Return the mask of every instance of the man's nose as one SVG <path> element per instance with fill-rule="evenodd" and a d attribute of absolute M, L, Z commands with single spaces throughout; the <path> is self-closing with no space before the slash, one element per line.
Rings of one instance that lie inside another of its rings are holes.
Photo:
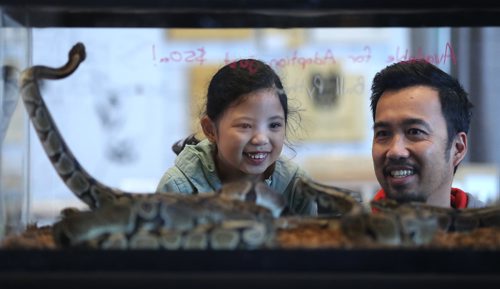
<path fill-rule="evenodd" d="M 404 136 L 395 135 L 389 145 L 389 147 L 387 153 L 387 157 L 393 159 L 397 159 L 408 158 L 409 156 L 408 144 Z"/>

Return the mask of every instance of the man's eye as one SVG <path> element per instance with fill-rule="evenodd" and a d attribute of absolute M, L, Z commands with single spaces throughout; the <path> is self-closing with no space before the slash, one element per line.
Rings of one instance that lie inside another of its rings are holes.
<path fill-rule="evenodd" d="M 377 131 L 375 133 L 375 137 L 379 138 L 381 137 L 385 137 L 389 135 L 388 131 L 382 130 Z"/>
<path fill-rule="evenodd" d="M 414 135 L 416 136 L 424 134 L 424 131 L 421 130 L 416 128 L 412 128 L 408 130 L 408 134 L 410 135 Z"/>

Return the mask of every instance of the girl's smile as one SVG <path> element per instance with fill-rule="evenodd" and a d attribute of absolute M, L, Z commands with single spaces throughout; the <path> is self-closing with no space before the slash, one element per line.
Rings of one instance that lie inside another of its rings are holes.
<path fill-rule="evenodd" d="M 231 181 L 243 178 L 260 179 L 265 179 L 264 172 L 280 157 L 285 138 L 285 118 L 284 111 L 275 88 L 259 90 L 242 96 L 242 100 L 228 107 L 219 120 L 214 122 L 207 118 L 203 123 L 210 128 L 208 132 L 209 139 L 216 144 L 218 149 L 216 157 L 216 161 L 220 178 L 224 181 Z"/>

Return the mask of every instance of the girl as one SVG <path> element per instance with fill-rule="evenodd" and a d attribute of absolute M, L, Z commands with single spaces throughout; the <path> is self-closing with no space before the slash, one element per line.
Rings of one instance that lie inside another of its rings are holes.
<path fill-rule="evenodd" d="M 201 119 L 201 125 L 206 139 L 194 145 L 192 137 L 179 153 L 174 166 L 167 171 L 160 181 L 157 191 L 162 192 L 198 193 L 215 191 L 221 188 L 222 183 L 245 179 L 253 181 L 258 180 L 266 182 L 272 189 L 286 196 L 290 214 L 316 214 L 315 205 L 301 194 L 295 194 L 296 180 L 305 174 L 298 166 L 280 157 L 284 143 L 289 114 L 288 101 L 279 77 L 272 68 L 260 61 L 252 59 L 245 59 L 225 65 L 213 76 L 208 89 L 205 113 Z"/>

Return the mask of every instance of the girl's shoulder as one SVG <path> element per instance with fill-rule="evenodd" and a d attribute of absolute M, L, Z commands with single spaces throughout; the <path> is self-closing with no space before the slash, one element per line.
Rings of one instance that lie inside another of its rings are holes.
<path fill-rule="evenodd" d="M 217 190 L 222 185 L 217 175 L 215 163 L 213 157 L 214 153 L 214 145 L 207 140 L 204 140 L 195 145 L 187 145 L 176 158 L 174 166 L 167 171 L 164 175 L 169 175 L 169 181 L 181 183 L 182 186 L 186 188 L 189 186 L 189 190 L 197 192 L 207 192 Z"/>
<path fill-rule="evenodd" d="M 281 155 L 276 162 L 275 167 L 275 172 L 277 172 L 283 175 L 289 175 L 296 176 L 294 175 L 302 176 L 306 176 L 306 174 L 304 170 L 295 162 L 294 161 L 289 159 L 282 156 Z"/>
<path fill-rule="evenodd" d="M 184 149 L 178 155 L 175 160 L 175 164 L 179 169 L 185 173 L 192 173 L 198 170 L 202 170 L 215 171 L 215 163 L 213 158 L 214 154 L 215 146 L 209 141 L 205 139 L 194 145 L 186 145 Z"/>
<path fill-rule="evenodd" d="M 193 187 L 189 181 L 188 177 L 176 166 L 173 166 L 166 171 L 162 177 L 159 183 L 157 188 L 157 192 L 167 192 L 188 193 L 193 193 Z"/>
<path fill-rule="evenodd" d="M 283 193 L 286 188 L 298 178 L 306 176 L 305 172 L 297 163 L 283 157 L 281 157 L 276 161 L 274 171 L 272 177 L 272 186 L 274 189 Z"/>

